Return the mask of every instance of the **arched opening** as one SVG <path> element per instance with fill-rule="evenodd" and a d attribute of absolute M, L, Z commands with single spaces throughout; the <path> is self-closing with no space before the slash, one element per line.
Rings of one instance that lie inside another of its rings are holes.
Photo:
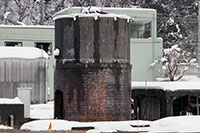
<path fill-rule="evenodd" d="M 59 90 L 58 89 L 55 93 L 55 104 L 54 102 L 55 108 L 55 118 L 63 119 L 64 118 L 63 115 L 63 92 Z"/>

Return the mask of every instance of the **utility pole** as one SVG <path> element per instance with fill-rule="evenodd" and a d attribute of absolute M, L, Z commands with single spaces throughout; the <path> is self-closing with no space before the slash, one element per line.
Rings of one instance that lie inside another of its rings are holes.
<path fill-rule="evenodd" d="M 198 4 L 198 76 L 200 79 L 200 1 Z"/>

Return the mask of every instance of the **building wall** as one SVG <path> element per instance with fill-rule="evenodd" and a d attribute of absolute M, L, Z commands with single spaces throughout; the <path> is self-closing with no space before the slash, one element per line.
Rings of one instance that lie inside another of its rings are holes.
<path fill-rule="evenodd" d="M 45 103 L 47 100 L 47 86 L 46 82 L 47 78 L 47 64 L 46 59 L 17 59 L 4 58 L 0 59 L 0 98 L 13 98 L 17 97 L 17 88 L 22 87 L 30 87 L 32 88 L 31 93 L 31 102 L 34 103 Z"/>
<path fill-rule="evenodd" d="M 50 43 L 52 44 L 51 49 L 52 49 L 52 53 L 49 58 L 48 67 L 48 87 L 49 87 L 51 92 L 49 98 L 49 99 L 53 99 L 54 95 L 53 91 L 54 85 L 53 79 L 54 71 L 54 58 L 53 54 L 54 48 L 54 27 L 52 26 L 12 26 L 2 25 L 4 26 L 0 26 L 0 46 L 4 46 L 4 45 L 6 41 L 11 42 L 22 42 L 23 47 L 35 47 L 35 43 L 38 42 L 46 43 Z"/>
<path fill-rule="evenodd" d="M 149 66 L 155 61 L 153 60 L 159 60 L 162 56 L 162 39 L 154 39 L 156 40 L 150 39 L 131 39 L 131 54 L 132 72 L 132 81 L 152 81 L 156 80 L 156 78 L 161 76 L 162 69 L 162 64 L 157 64 L 153 67 Z M 160 70 L 161 72 L 157 72 Z"/>

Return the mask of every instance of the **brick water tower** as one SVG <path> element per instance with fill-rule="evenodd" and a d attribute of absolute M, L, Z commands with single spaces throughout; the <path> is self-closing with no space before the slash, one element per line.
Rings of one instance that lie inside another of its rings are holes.
<path fill-rule="evenodd" d="M 55 20 L 55 48 L 59 48 L 60 52 L 59 56 L 57 57 L 55 73 L 55 118 L 59 118 L 68 120 L 85 121 L 123 120 L 131 119 L 131 76 L 130 53 L 130 37 L 128 17 L 112 15 L 92 14 L 77 14 L 75 15 L 69 15 L 61 17 L 57 17 Z"/>

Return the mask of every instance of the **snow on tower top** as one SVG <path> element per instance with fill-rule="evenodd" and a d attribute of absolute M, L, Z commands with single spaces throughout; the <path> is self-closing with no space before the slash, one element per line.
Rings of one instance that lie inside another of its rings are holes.
<path fill-rule="evenodd" d="M 39 58 L 44 57 L 42 58 L 47 58 L 49 57 L 47 53 L 43 50 L 37 48 L 29 47 L 0 47 L 0 58 L 17 58 L 32 59 Z"/>
<path fill-rule="evenodd" d="M 78 17 L 92 17 L 96 20 L 101 17 L 106 18 L 114 18 L 114 20 L 117 20 L 117 18 L 126 19 L 127 19 L 127 21 L 128 23 L 131 18 L 130 16 L 123 14 L 112 14 L 104 12 L 99 10 L 99 8 L 91 8 L 93 9 L 88 8 L 84 8 L 81 13 L 69 14 L 65 15 L 61 15 L 54 17 L 54 20 L 65 18 L 73 18 L 74 20 L 74 22 L 77 18 Z"/>

